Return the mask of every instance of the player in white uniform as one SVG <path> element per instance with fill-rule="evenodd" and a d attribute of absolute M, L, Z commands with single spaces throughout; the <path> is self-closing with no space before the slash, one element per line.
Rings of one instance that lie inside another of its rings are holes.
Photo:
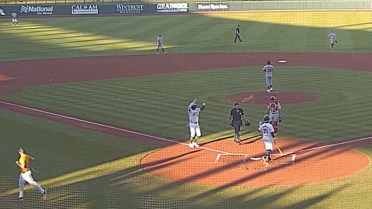
<path fill-rule="evenodd" d="M 333 29 L 329 34 L 328 36 L 329 38 L 330 43 L 332 48 L 334 48 L 334 47 L 337 42 L 336 34 L 335 33 Z"/>
<path fill-rule="evenodd" d="M 267 61 L 267 63 L 263 68 L 264 73 L 265 71 L 265 78 L 267 90 L 267 92 L 269 92 L 273 91 L 273 86 L 272 82 L 273 84 L 272 78 L 273 80 L 273 72 L 274 68 L 270 61 Z"/>
<path fill-rule="evenodd" d="M 265 115 L 263 120 L 265 121 L 263 123 L 259 125 L 258 130 L 258 131 L 262 133 L 262 139 L 264 143 L 265 149 L 265 156 L 262 158 L 267 162 L 271 160 L 271 153 L 273 149 L 274 139 L 275 135 L 273 126 L 270 123 L 270 119 L 268 115 Z"/>
<path fill-rule="evenodd" d="M 156 42 L 157 48 L 157 54 L 159 54 L 159 49 L 161 49 L 165 55 L 167 53 L 163 47 L 163 41 L 161 33 L 157 38 Z"/>
<path fill-rule="evenodd" d="M 198 108 L 196 104 L 196 99 L 194 99 L 193 102 L 190 103 L 188 107 L 189 125 L 190 137 L 190 141 L 189 146 L 190 148 L 199 147 L 199 146 L 197 143 L 198 138 L 201 136 L 201 130 L 199 124 L 199 113 L 204 109 L 205 105 L 205 103 L 203 103 L 201 108 Z"/>
<path fill-rule="evenodd" d="M 275 96 L 271 96 L 270 99 L 270 101 L 268 105 L 267 115 L 268 115 L 270 119 L 270 123 L 273 125 L 274 129 L 275 136 L 277 134 L 278 130 L 278 126 L 282 119 L 281 110 L 281 104 L 276 100 Z"/>
<path fill-rule="evenodd" d="M 19 26 L 17 18 L 17 13 L 16 12 L 12 12 L 11 15 L 12 22 L 13 26 Z"/>

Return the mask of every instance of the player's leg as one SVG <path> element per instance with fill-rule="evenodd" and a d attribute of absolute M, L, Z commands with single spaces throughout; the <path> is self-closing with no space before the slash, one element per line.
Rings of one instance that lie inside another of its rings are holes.
<path fill-rule="evenodd" d="M 241 43 L 243 42 L 241 39 L 241 37 L 242 36 L 238 35 L 238 38 Z"/>
<path fill-rule="evenodd" d="M 194 141 L 193 139 L 193 143 L 194 147 L 199 147 L 199 144 L 197 144 L 197 141 L 200 136 L 201 138 L 201 130 L 199 126 L 198 125 L 195 129 L 195 133 L 196 135 Z"/>
<path fill-rule="evenodd" d="M 36 189 L 40 194 L 44 194 L 45 191 L 44 190 L 33 178 L 31 174 L 31 171 L 26 171 L 28 172 L 24 173 L 23 177 L 25 181 Z"/>
<path fill-rule="evenodd" d="M 24 189 L 25 181 L 22 175 L 22 172 L 19 176 L 18 187 L 19 185 L 19 193 L 18 198 L 19 200 L 23 200 L 24 193 Z"/>
<path fill-rule="evenodd" d="M 273 149 L 273 145 L 272 141 L 265 140 L 264 142 L 265 146 L 265 151 L 266 149 L 265 156 L 265 157 L 267 161 L 271 161 L 271 153 Z"/>
<path fill-rule="evenodd" d="M 234 130 L 234 141 L 237 143 L 241 144 L 240 133 L 241 121 L 235 121 L 233 122 Z"/>
<path fill-rule="evenodd" d="M 193 143 L 193 141 L 196 135 L 196 131 L 194 127 L 191 126 L 191 123 L 189 127 L 190 133 L 190 141 L 189 146 L 190 148 L 194 148 L 195 147 Z"/>
<path fill-rule="evenodd" d="M 270 113 L 270 122 L 273 126 L 274 130 L 274 134 L 276 135 L 278 131 L 278 127 L 279 123 L 278 120 L 279 122 L 279 113 L 275 113 L 275 114 Z"/>
<path fill-rule="evenodd" d="M 158 55 L 159 53 L 160 46 L 158 44 L 156 52 Z"/>
<path fill-rule="evenodd" d="M 270 91 L 273 91 L 273 86 L 272 82 L 273 84 L 272 80 L 272 76 L 269 76 L 268 79 L 268 89 L 269 87 Z"/>
<path fill-rule="evenodd" d="M 268 80 L 272 77 L 266 76 L 265 75 L 266 89 L 267 87 L 266 91 L 269 92 L 270 92 L 270 80 Z"/>
<path fill-rule="evenodd" d="M 163 47 L 162 46 L 162 50 L 164 54 L 168 54 L 167 53 Z"/>

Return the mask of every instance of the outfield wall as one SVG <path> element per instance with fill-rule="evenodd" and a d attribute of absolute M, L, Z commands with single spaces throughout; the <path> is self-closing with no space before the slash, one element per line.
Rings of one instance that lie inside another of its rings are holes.
<path fill-rule="evenodd" d="M 189 10 L 193 12 L 212 11 L 244 11 L 267 10 L 372 10 L 372 1 L 250 1 L 248 2 L 229 2 L 223 3 L 219 2 L 213 3 L 190 3 Z"/>
<path fill-rule="evenodd" d="M 0 5 L 0 17 L 10 17 L 11 12 L 16 12 L 20 17 L 25 16 L 75 16 L 98 15 L 127 15 L 150 14 L 182 13 L 197 12 L 231 11 L 249 11 L 272 10 L 372 10 L 372 1 L 341 1 L 256 1 L 240 2 L 192 3 L 123 3 L 101 4 L 44 4 L 38 4 L 32 5 L 28 4 L 22 5 Z"/>

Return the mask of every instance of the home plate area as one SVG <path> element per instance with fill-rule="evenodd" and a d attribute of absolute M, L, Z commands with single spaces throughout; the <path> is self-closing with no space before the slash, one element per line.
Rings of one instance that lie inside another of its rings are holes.
<path fill-rule="evenodd" d="M 244 140 L 242 145 L 236 144 L 231 138 L 223 140 L 218 140 L 204 143 L 200 143 L 201 148 L 189 148 L 186 143 L 171 145 L 155 151 L 145 156 L 141 161 L 141 165 L 144 171 L 163 178 L 181 182 L 206 185 L 221 186 L 237 186 L 241 187 L 262 186 L 303 185 L 328 180 L 337 179 L 344 176 L 349 176 L 369 165 L 369 159 L 363 154 L 348 147 L 333 147 L 317 149 L 318 144 L 302 142 L 296 140 L 284 139 L 278 138 L 278 142 L 283 154 L 280 153 L 276 147 L 272 154 L 272 161 L 266 162 L 261 159 L 265 152 L 262 140 Z"/>

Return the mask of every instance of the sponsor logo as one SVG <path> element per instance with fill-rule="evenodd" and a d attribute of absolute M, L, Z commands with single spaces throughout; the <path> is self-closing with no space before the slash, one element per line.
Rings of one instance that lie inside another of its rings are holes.
<path fill-rule="evenodd" d="M 156 5 L 156 12 L 187 12 L 188 10 L 188 3 L 161 3 Z"/>
<path fill-rule="evenodd" d="M 144 10 L 144 5 L 138 4 L 116 4 L 116 11 L 123 14 L 129 14 L 138 13 L 142 13 Z"/>
<path fill-rule="evenodd" d="M 52 15 L 54 10 L 54 7 L 52 6 L 36 6 L 22 5 L 20 11 L 22 13 L 29 14 L 46 15 Z"/>
<path fill-rule="evenodd" d="M 72 5 L 71 8 L 71 14 L 76 15 L 84 15 L 99 14 L 99 12 L 98 5 Z"/>
<path fill-rule="evenodd" d="M 228 10 L 229 8 L 227 4 L 216 4 L 210 3 L 212 4 L 198 4 L 197 8 L 199 9 L 197 10 Z"/>
<path fill-rule="evenodd" d="M 2 16 L 6 16 L 6 15 L 3 9 L 0 7 L 0 15 Z"/>

